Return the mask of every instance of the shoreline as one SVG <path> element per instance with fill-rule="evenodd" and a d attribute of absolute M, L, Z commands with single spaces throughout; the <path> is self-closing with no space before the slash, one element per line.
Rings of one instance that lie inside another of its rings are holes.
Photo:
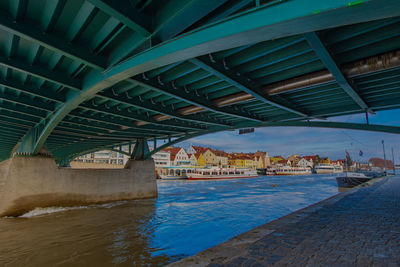
<path fill-rule="evenodd" d="M 372 180 L 365 183 L 349 189 L 344 192 L 340 192 L 319 202 L 313 204 L 281 217 L 266 223 L 251 230 L 236 236 L 222 243 L 202 251 L 192 256 L 187 257 L 167 265 L 171 267 L 188 266 L 207 266 L 211 264 L 213 266 L 222 266 L 229 261 L 242 258 L 246 253 L 246 248 L 251 245 L 264 238 L 276 234 L 278 237 L 282 233 L 275 233 L 280 228 L 294 225 L 298 222 L 317 212 L 325 207 L 336 203 L 348 196 L 356 193 L 360 190 L 366 187 L 370 187 L 375 184 L 386 182 L 387 177 L 381 177 Z"/>

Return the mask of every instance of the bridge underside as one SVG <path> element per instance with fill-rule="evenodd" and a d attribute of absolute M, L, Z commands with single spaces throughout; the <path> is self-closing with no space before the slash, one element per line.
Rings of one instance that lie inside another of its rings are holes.
<path fill-rule="evenodd" d="M 400 108 L 400 2 L 396 0 L 332 1 L 307 0 L 275 1 L 136 0 L 132 1 L 88 0 L 65 1 L 61 0 L 5 0 L 0 2 L 0 145 L 0 161 L 15 155 L 37 155 L 44 146 L 62 164 L 82 153 L 134 143 L 138 140 L 169 140 L 165 145 L 144 154 L 145 158 L 165 146 L 196 136 L 219 131 L 248 127 L 291 126 L 344 128 L 399 133 L 400 128 L 377 125 L 334 123 L 323 120 L 335 116 L 360 113 L 370 114 L 377 111 Z"/>

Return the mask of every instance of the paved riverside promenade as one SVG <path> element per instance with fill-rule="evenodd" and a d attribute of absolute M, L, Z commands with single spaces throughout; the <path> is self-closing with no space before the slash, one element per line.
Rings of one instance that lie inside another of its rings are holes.
<path fill-rule="evenodd" d="M 219 245 L 172 264 L 172 266 L 208 266 L 212 267 L 223 266 L 400 266 L 400 175 L 376 180 L 367 186 L 359 187 L 332 197 L 326 200 L 261 226 Z"/>

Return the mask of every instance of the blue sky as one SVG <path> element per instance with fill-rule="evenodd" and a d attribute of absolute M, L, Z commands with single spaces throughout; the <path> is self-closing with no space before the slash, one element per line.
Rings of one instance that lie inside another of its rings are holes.
<path fill-rule="evenodd" d="M 396 164 L 400 162 L 400 135 L 376 132 L 349 130 L 316 128 L 296 127 L 267 127 L 265 128 L 257 128 L 254 133 L 242 135 L 238 135 L 238 131 L 229 131 L 206 135 L 190 139 L 177 145 L 187 148 L 191 143 L 194 145 L 206 146 L 231 152 L 253 152 L 259 150 L 267 151 L 271 155 L 277 155 L 288 156 L 292 154 L 309 155 L 318 154 L 321 156 L 327 156 L 333 159 L 344 158 L 346 148 L 355 160 L 367 161 L 371 157 L 383 157 L 381 140 L 385 141 L 386 154 L 388 159 L 391 159 L 391 148 L 393 146 Z M 395 110 L 377 112 L 377 115 L 370 115 L 370 124 L 378 124 L 396 126 L 400 126 L 400 109 Z M 329 121 L 351 122 L 358 123 L 365 123 L 365 114 L 352 115 L 330 118 Z M 359 149 L 364 152 L 363 158 L 358 156 Z"/>

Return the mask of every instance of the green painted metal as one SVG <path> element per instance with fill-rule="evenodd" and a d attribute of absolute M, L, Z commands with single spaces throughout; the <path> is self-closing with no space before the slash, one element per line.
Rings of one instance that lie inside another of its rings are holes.
<path fill-rule="evenodd" d="M 147 80 L 143 78 L 137 76 L 132 81 L 138 84 L 152 89 L 159 92 L 162 92 L 176 98 L 189 103 L 203 108 L 210 111 L 218 113 L 245 119 L 256 121 L 262 121 L 263 119 L 254 114 L 250 115 L 243 112 L 235 110 L 231 108 L 219 108 L 212 105 L 208 99 L 204 96 L 199 95 L 196 91 L 191 91 L 183 87 L 177 87 L 170 84 L 161 82 L 161 84 L 149 79 Z M 210 123 L 212 122 L 206 120 L 202 122 Z M 216 125 L 215 121 L 213 124 Z M 221 123 L 218 124 L 221 125 Z"/>
<path fill-rule="evenodd" d="M 70 168 L 71 167 L 70 163 L 71 159 L 69 158 L 64 158 L 62 159 L 57 162 L 59 167 L 61 167 Z"/>
<path fill-rule="evenodd" d="M 353 9 L 346 8 L 346 4 L 351 1 L 337 1 L 300 0 L 296 1 L 288 1 L 274 6 L 260 7 L 246 11 L 235 16 L 198 29 L 186 35 L 155 47 L 137 55 L 108 70 L 105 74 L 106 79 L 117 74 L 125 78 L 147 71 L 153 68 L 155 60 L 161 66 L 213 52 L 276 38 L 280 38 L 296 34 L 320 30 L 333 27 L 399 15 L 398 2 L 394 0 L 374 1 L 366 1 L 363 5 Z M 318 14 L 312 14 L 315 9 L 322 11 Z"/>
<path fill-rule="evenodd" d="M 337 82 L 343 89 L 361 108 L 366 109 L 370 108 L 354 89 L 350 84 L 350 83 L 343 74 L 339 68 L 337 64 L 328 51 L 317 34 L 314 32 L 304 33 L 305 38 L 306 38 L 310 45 L 335 78 Z"/>
<path fill-rule="evenodd" d="M 150 154 L 149 153 L 149 149 L 148 144 L 146 139 L 137 139 L 134 149 L 132 153 L 131 158 L 133 160 L 146 160 L 146 155 Z"/>
<path fill-rule="evenodd" d="M 80 81 L 76 80 L 77 79 L 72 79 L 63 73 L 54 71 L 51 70 L 42 66 L 34 66 L 26 64 L 26 62 L 16 58 L 9 58 L 0 55 L 0 64 L 14 70 L 20 71 L 39 78 L 65 86 L 75 90 L 79 91 L 81 87 Z"/>
<path fill-rule="evenodd" d="M 263 96 L 259 89 L 260 87 L 252 81 L 238 72 L 231 70 L 228 66 L 224 66 L 224 63 L 216 61 L 212 59 L 207 59 L 207 57 L 202 57 L 201 59 L 197 58 L 191 59 L 189 61 L 226 81 L 234 86 L 251 95 L 257 99 L 265 103 L 279 108 L 296 114 L 306 118 L 309 116 L 306 113 L 299 111 L 294 108 L 289 107 L 271 100 L 267 97 Z"/>
<path fill-rule="evenodd" d="M 262 2 L 254 9 L 255 1 L 208 1 L 198 0 L 137 1 L 85 0 L 74 2 L 63 0 L 42 2 L 38 0 L 5 0 L 0 15 L 0 35 L 4 41 L 0 49 L 0 115 L 1 135 L 0 157 L 8 155 L 17 142 L 21 142 L 18 153 L 37 154 L 45 144 L 58 159 L 66 159 L 79 151 L 127 142 L 141 138 L 178 140 L 215 131 L 245 127 L 271 126 L 275 123 L 287 123 L 283 126 L 303 125 L 298 120 L 366 112 L 364 107 L 341 89 L 345 75 L 340 76 L 340 69 L 345 70 L 348 63 L 374 62 L 368 58 L 382 53 L 386 68 L 370 68 L 373 73 L 353 76 L 346 86 L 352 86 L 372 110 L 382 110 L 400 107 L 400 97 L 397 80 L 400 67 L 392 63 L 388 52 L 397 53 L 400 42 L 399 26 L 400 2 L 393 0 L 369 0 L 360 5 L 344 0 L 327 1 L 307 0 Z M 267 95 L 268 89 L 277 83 L 286 84 L 286 80 L 297 79 L 324 69 L 328 65 L 336 80 L 317 85 L 299 87 L 289 92 Z M 320 35 L 313 50 L 303 36 Z M 235 104 L 218 104 L 237 97 Z"/>
<path fill-rule="evenodd" d="M 51 49 L 61 54 L 72 58 L 78 60 L 95 68 L 99 68 L 98 66 L 106 67 L 106 60 L 103 58 L 94 54 L 86 48 L 82 46 L 74 45 L 69 44 L 69 40 L 63 39 L 55 35 L 50 34 L 41 32 L 30 23 L 24 23 L 18 22 L 9 16 L 6 12 L 0 11 L 0 28 L 23 38 L 34 42 L 39 44 L 44 47 Z"/>
<path fill-rule="evenodd" d="M 126 25 L 134 31 L 140 34 L 145 37 L 150 37 L 152 32 L 152 18 L 141 13 L 134 9 L 130 4 L 131 3 L 121 0 L 86 0 L 104 12 L 117 19 Z"/>
<path fill-rule="evenodd" d="M 123 103 L 136 107 L 141 108 L 147 111 L 151 111 L 159 113 L 170 117 L 188 121 L 197 122 L 214 125 L 223 125 L 223 122 L 216 120 L 209 119 L 205 119 L 195 115 L 187 116 L 183 116 L 176 112 L 172 107 L 168 106 L 162 106 L 162 104 L 156 105 L 152 100 L 148 101 L 141 99 L 141 97 L 126 97 L 126 95 L 122 95 L 116 94 L 112 92 L 107 91 L 99 94 L 100 96 L 104 96 L 110 99 L 116 100 Z M 169 90 L 164 90 L 167 92 Z"/>

